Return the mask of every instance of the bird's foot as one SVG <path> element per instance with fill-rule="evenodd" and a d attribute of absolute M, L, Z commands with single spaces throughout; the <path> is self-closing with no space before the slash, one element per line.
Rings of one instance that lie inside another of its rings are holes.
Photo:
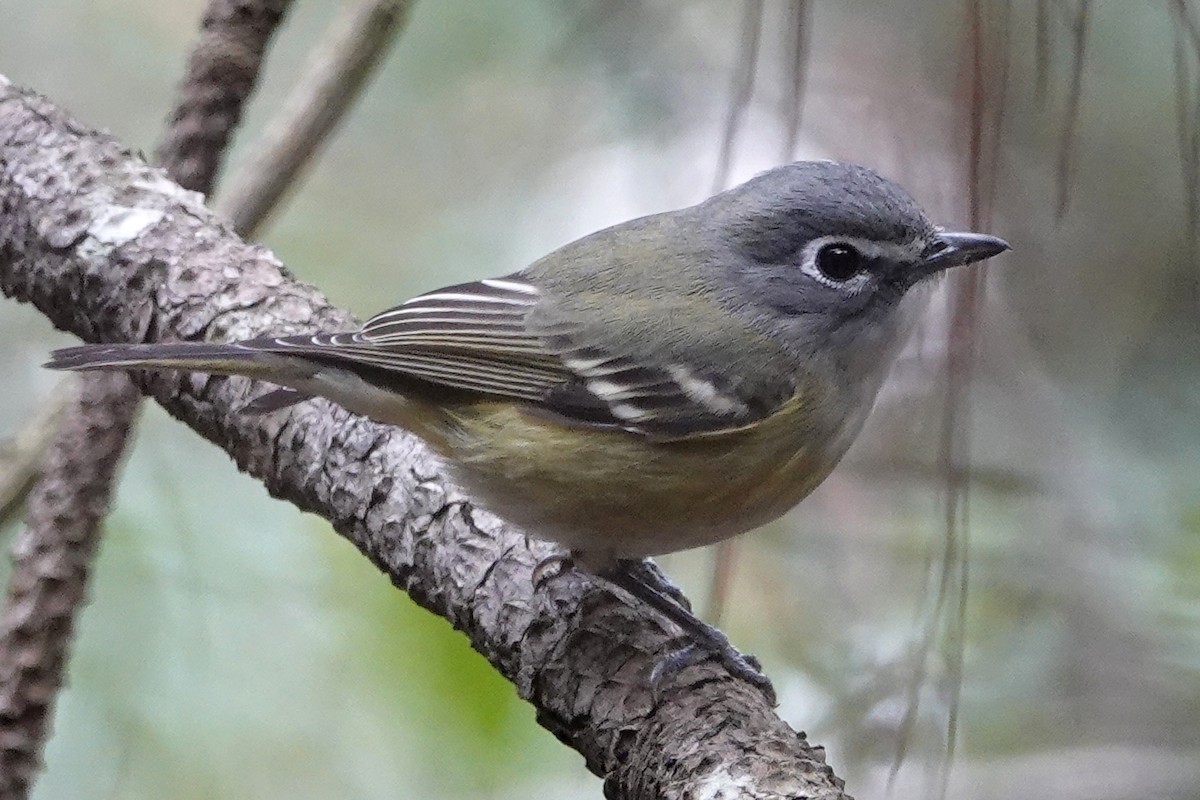
<path fill-rule="evenodd" d="M 620 561 L 618 568 L 627 568 L 633 577 L 640 582 L 655 589 L 668 597 L 690 614 L 693 613 L 691 603 L 680 587 L 676 585 L 654 561 L 650 559 Z"/>
<path fill-rule="evenodd" d="M 651 682 L 656 695 L 666 678 L 708 657 L 716 657 L 730 674 L 758 688 L 773 707 L 777 701 L 772 683 L 763 673 L 757 659 L 739 652 L 719 630 L 699 619 L 681 599 L 680 591 L 667 581 L 658 579 L 663 575 L 651 561 L 622 561 L 601 577 L 646 603 L 679 627 L 691 641 L 689 645 L 666 656 L 652 671 Z"/>
<path fill-rule="evenodd" d="M 776 704 L 776 694 L 771 680 L 763 673 L 758 659 L 751 655 L 741 653 L 726 642 L 724 647 L 719 650 L 714 649 L 707 643 L 692 642 L 662 658 L 652 671 L 649 680 L 655 695 L 660 694 L 660 689 L 671 676 L 710 657 L 716 657 L 731 675 L 752 685 L 762 693 L 772 707 Z"/>

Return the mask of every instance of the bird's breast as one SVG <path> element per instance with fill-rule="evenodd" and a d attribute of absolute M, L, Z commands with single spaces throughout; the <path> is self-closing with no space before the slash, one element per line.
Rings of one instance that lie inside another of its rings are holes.
<path fill-rule="evenodd" d="M 656 441 L 623 431 L 570 427 L 527 414 L 509 403 L 477 404 L 456 412 L 454 430 L 443 449 L 458 482 L 487 508 L 531 534 L 595 556 L 592 562 L 657 555 L 709 544 L 734 536 L 777 518 L 809 494 L 832 470 L 850 443 L 840 416 L 808 394 L 798 395 L 770 417 L 748 428 L 676 441 Z"/>

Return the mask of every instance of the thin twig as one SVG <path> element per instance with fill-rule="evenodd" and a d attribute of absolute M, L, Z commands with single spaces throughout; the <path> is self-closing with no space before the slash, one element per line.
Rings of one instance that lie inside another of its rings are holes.
<path fill-rule="evenodd" d="M 943 568 L 948 574 L 957 566 L 959 591 L 955 617 L 947 623 L 949 662 L 944 682 L 951 697 L 948 706 L 946 751 L 940 772 L 939 797 L 946 797 L 958 739 L 966 637 L 970 545 L 969 494 L 971 475 L 970 405 L 969 394 L 975 365 L 978 335 L 978 317 L 984 289 L 983 273 L 976 268 L 958 277 L 954 290 L 946 360 L 946 397 L 944 406 L 940 463 L 945 473 L 945 520 L 948 548 Z M 989 103 L 985 57 L 986 39 L 980 0 L 973 0 L 969 42 L 972 51 L 968 151 L 969 228 L 974 231 L 990 228 L 990 195 L 994 191 L 995 175 L 991 175 L 987 187 L 984 183 L 984 163 L 990 161 L 987 150 L 999 150 L 998 132 L 986 139 L 985 124 Z M 998 100 L 1002 107 L 1004 96 L 1002 82 Z M 1007 32 L 1007 9 L 1004 19 Z"/>
<path fill-rule="evenodd" d="M 1049 0 L 1037 0 L 1036 5 L 1035 38 L 1035 100 L 1040 104 L 1044 104 L 1046 99 L 1049 80 L 1051 51 L 1050 38 Z"/>
<path fill-rule="evenodd" d="M 412 4 L 411 0 L 372 0 L 350 6 L 314 54 L 304 75 L 297 83 L 277 117 L 268 127 L 261 141 L 217 204 L 218 213 L 228 217 L 242 236 L 252 236 L 273 211 L 278 209 L 287 192 L 295 186 L 300 175 L 357 98 L 408 18 Z"/>
<path fill-rule="evenodd" d="M 1176 78 L 1177 129 L 1190 236 L 1193 248 L 1200 233 L 1200 75 L 1193 77 L 1189 62 L 1194 60 L 1200 73 L 1200 24 L 1192 15 L 1186 0 L 1175 0 L 1170 7 L 1176 22 L 1174 52 Z M 1189 43 L 1191 47 L 1190 56 L 1188 51 Z"/>
<path fill-rule="evenodd" d="M 808 73 L 811 18 L 811 3 L 807 0 L 791 0 L 788 5 L 788 20 L 786 28 L 787 44 L 788 78 L 787 93 L 785 97 L 784 112 L 785 137 L 782 154 L 784 162 L 791 161 L 794 157 L 801 127 Z"/>
<path fill-rule="evenodd" d="M 975 357 L 978 309 L 982 299 L 983 281 L 977 268 L 952 279 L 951 308 L 946 351 L 946 392 L 941 425 L 939 462 L 944 484 L 944 543 L 932 609 L 919 644 L 913 649 L 914 674 L 908 686 L 905 710 L 887 783 L 890 792 L 908 751 L 919 708 L 919 692 L 926 679 L 934 643 L 940 633 L 946 634 L 950 656 L 942 684 L 949 695 L 946 748 L 938 773 L 938 797 L 946 797 L 957 743 L 961 700 L 969 576 L 968 490 L 971 479 L 969 427 L 969 393 Z M 994 78 L 997 100 L 990 103 L 987 81 L 993 71 L 986 69 L 984 0 L 968 0 L 969 110 L 967 133 L 967 186 L 969 229 L 982 231 L 989 226 L 990 196 L 996 183 L 995 168 L 1007 77 L 1007 43 L 1008 5 L 1006 1 L 998 39 L 1002 67 Z M 953 619 L 944 616 L 953 576 L 958 576 L 958 601 Z M 988 126 L 989 106 L 996 104 L 994 125 Z"/>
<path fill-rule="evenodd" d="M 714 192 L 723 190 L 728 183 L 732 161 L 732 156 L 740 126 L 753 94 L 754 80 L 760 46 L 763 12 L 763 0 L 746 0 L 743 16 L 742 33 L 732 85 L 730 103 L 725 120 L 713 186 Z M 722 617 L 731 586 L 738 545 L 737 540 L 726 540 L 716 545 L 714 566 L 705 603 L 705 616 L 716 624 Z M 797 109 L 797 127 L 799 122 Z"/>
<path fill-rule="evenodd" d="M 1071 75 L 1064 124 L 1061 139 L 1057 172 L 1058 194 L 1056 216 L 1060 221 L 1068 208 L 1070 197 L 1070 186 L 1074 163 L 1076 131 L 1081 109 L 1085 53 L 1092 0 L 1078 0 L 1074 16 L 1070 23 L 1072 38 L 1072 54 Z M 1068 13 L 1064 2 L 1062 11 L 1064 15 Z"/>
<path fill-rule="evenodd" d="M 714 625 L 720 625 L 732 588 L 732 583 L 736 568 L 739 543 L 737 539 L 727 539 L 717 544 L 714 550 L 714 561 L 705 604 L 704 618 Z"/>
<path fill-rule="evenodd" d="M 156 152 L 156 160 L 181 185 L 208 195 L 223 159 L 228 142 L 240 120 L 243 101 L 252 91 L 271 31 L 279 22 L 291 0 L 249 3 L 213 2 L 205 12 L 197 42 L 191 53 L 179 101 L 169 120 L 167 131 Z M 39 446 L 20 448 L 4 457 L 0 467 L 0 525 L 23 507 L 69 397 L 63 390 L 54 390 L 54 403 L 45 410 L 57 409 L 61 414 L 40 413 L 30 418 L 19 435 L 25 442 Z"/>
<path fill-rule="evenodd" d="M 988 139 L 984 152 L 988 154 L 985 159 L 987 166 L 986 172 L 981 170 L 981 188 L 980 219 L 990 224 L 999 182 L 1000 158 L 1002 151 L 1000 144 L 1004 127 L 1008 102 L 1008 83 L 1011 63 L 1010 50 L 1010 36 L 1012 13 L 1012 0 L 998 0 L 1001 9 L 999 22 L 995 34 L 986 38 L 993 43 L 994 60 L 998 62 L 994 69 L 986 69 L 987 77 L 992 81 L 994 101 L 987 103 L 985 110 L 991 113 L 992 121 L 987 127 Z"/>
<path fill-rule="evenodd" d="M 725 120 L 713 186 L 713 192 L 722 191 L 728 182 L 732 163 L 732 156 L 739 130 L 753 93 L 755 75 L 760 45 L 763 10 L 763 0 L 745 0 L 742 28 L 742 35 L 738 53 L 738 67 L 735 71 L 731 91 L 731 97 Z"/>
<path fill-rule="evenodd" d="M 35 413 L 31 415 L 0 451 L 0 526 L 12 518 L 24 505 L 27 496 L 33 486 L 66 410 L 78 395 L 77 380 L 72 376 L 60 381 Z"/>

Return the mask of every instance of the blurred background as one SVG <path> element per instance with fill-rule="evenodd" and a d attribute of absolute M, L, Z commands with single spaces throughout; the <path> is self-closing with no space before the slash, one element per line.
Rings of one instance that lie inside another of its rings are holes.
<path fill-rule="evenodd" d="M 566 241 L 629 217 L 686 205 L 792 157 L 866 162 L 900 181 L 947 227 L 981 226 L 1011 241 L 1013 252 L 943 288 L 845 464 L 800 508 L 725 554 L 729 577 L 721 621 L 735 643 L 761 657 L 780 692 L 782 716 L 822 745 L 855 796 L 928 797 L 946 778 L 956 799 L 1034 794 L 1070 798 L 1200 798 L 1200 262 L 1196 245 L 1200 143 L 1200 3 L 1039 0 L 736 2 L 481 0 L 471 3 L 419 2 L 381 72 L 304 182 L 261 237 L 296 273 L 363 317 L 419 291 L 514 270 Z M 35 798 L 599 797 L 601 785 L 448 625 L 413 605 L 322 521 L 271 499 L 217 450 L 153 407 L 146 409 L 108 526 Z M 204 2 L 0 0 L 0 73 L 44 93 L 82 120 L 150 153 L 171 105 Z M 71 343 L 28 306 L 0 302 L 0 436 L 14 431 L 45 402 L 58 377 L 39 369 L 49 349 Z M 277 38 L 229 164 L 234 172 L 338 10 L 338 3 L 298 1 Z M 664 565 L 703 605 L 715 580 L 711 550 L 665 558 Z M 0 530 L 7 548 L 19 523 Z"/>

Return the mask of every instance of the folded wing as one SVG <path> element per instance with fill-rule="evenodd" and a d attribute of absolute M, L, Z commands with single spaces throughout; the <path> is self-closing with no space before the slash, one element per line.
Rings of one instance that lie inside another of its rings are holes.
<path fill-rule="evenodd" d="M 86 346 L 57 351 L 50 366 L 67 369 L 173 368 L 270 378 L 255 353 L 294 355 L 308 361 L 353 368 L 357 364 L 366 378 L 385 383 L 394 378 L 517 401 L 533 412 L 569 424 L 625 430 L 655 438 L 676 439 L 737 429 L 769 414 L 789 397 L 792 385 L 786 376 L 750 387 L 732 387 L 681 357 L 664 364 L 647 364 L 654 359 L 632 357 L 621 336 L 594 324 L 589 328 L 570 321 L 572 314 L 552 314 L 554 298 L 544 297 L 536 285 L 519 275 L 456 285 L 413 298 L 368 320 L 360 331 L 257 339 L 229 344 L 210 343 Z M 287 389 L 261 396 L 252 410 L 271 411 L 304 398 Z M 648 317 L 634 335 L 652 343 L 655 328 Z"/>

